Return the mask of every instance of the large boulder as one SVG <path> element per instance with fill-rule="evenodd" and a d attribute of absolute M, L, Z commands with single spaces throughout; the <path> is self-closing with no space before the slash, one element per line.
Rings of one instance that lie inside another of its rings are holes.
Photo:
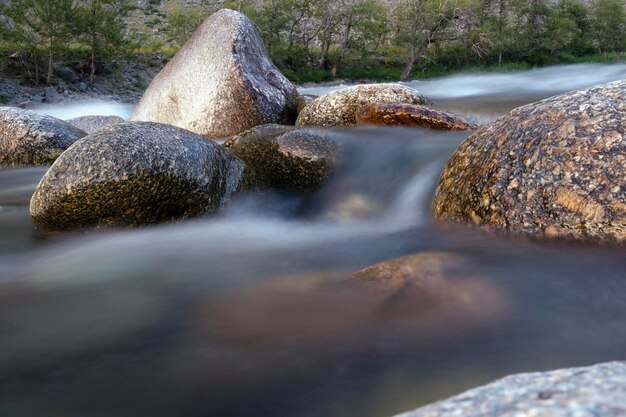
<path fill-rule="evenodd" d="M 429 102 L 424 96 L 414 89 L 397 84 L 370 84 L 350 87 L 331 92 L 318 98 L 302 109 L 296 122 L 297 126 L 347 126 L 356 124 L 356 113 L 363 106 L 368 104 L 383 103 L 428 104 Z"/>
<path fill-rule="evenodd" d="M 557 96 L 518 108 L 468 137 L 451 157 L 442 173 L 433 203 L 434 215 L 440 219 L 467 222 L 538 236 L 623 242 L 626 238 L 626 81 L 619 81 Z"/>
<path fill-rule="evenodd" d="M 146 122 L 134 122 L 115 125 L 98 131 L 77 142 L 58 158 L 40 182 L 31 200 L 30 210 L 35 226 L 45 232 L 101 226 L 138 226 L 191 217 L 216 211 L 229 201 L 235 193 L 246 188 L 252 182 L 248 170 L 241 161 L 230 155 L 218 145 L 198 135 L 173 126 Z"/>
<path fill-rule="evenodd" d="M 11 107 L 0 107 L 0 166 L 29 165 L 47 165 L 53 163 L 59 155 L 75 142 L 87 134 L 83 131 L 59 119 L 29 110 Z"/>
<path fill-rule="evenodd" d="M 259 183 L 265 186 L 283 188 L 298 191 L 311 191 L 323 184 L 330 176 L 335 166 L 338 149 L 334 141 L 318 131 L 299 129 L 294 130 L 290 126 L 272 125 L 263 125 L 243 133 L 228 140 L 225 145 L 231 152 L 242 160 L 255 171 Z"/>
<path fill-rule="evenodd" d="M 224 137 L 239 133 L 255 126 L 268 123 L 292 124 L 297 114 L 297 100 L 298 94 L 294 85 L 286 79 L 272 63 L 255 28 L 245 15 L 235 11 L 223 9 L 207 18 L 190 39 L 154 79 L 146 91 L 130 119 L 134 121 L 151 121 L 175 125 L 211 138 Z"/>
<path fill-rule="evenodd" d="M 356 124 L 421 127 L 439 130 L 468 130 L 475 129 L 476 125 L 472 124 L 461 117 L 452 113 L 434 109 L 419 105 L 415 105 L 392 103 L 376 103 L 363 106 L 357 111 L 356 118 Z"/>
<path fill-rule="evenodd" d="M 119 116 L 107 116 L 91 115 L 89 116 L 83 116 L 66 120 L 66 122 L 79 129 L 89 134 L 108 126 L 122 123 L 126 120 Z"/>
<path fill-rule="evenodd" d="M 600 416 L 605 417 L 619 417 L 626 416 L 626 362 L 612 362 L 581 368 L 572 368 L 546 372 L 527 373 L 510 376 L 443 401 L 438 402 L 398 416 L 396 417 L 493 417 L 532 417 L 536 416 L 563 417 L 579 416 L 584 417 Z"/>

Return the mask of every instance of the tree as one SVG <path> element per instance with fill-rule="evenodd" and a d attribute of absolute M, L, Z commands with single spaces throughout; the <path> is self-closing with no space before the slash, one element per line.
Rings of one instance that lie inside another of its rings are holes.
<path fill-rule="evenodd" d="M 45 52 L 47 64 L 46 79 L 46 84 L 51 85 L 53 74 L 53 65 L 55 57 L 62 45 L 71 37 L 75 30 L 77 21 L 77 10 L 74 0 L 56 0 L 52 1 L 30 0 L 12 0 L 5 8 L 6 16 L 12 20 L 14 28 L 14 38 L 20 42 L 28 44 L 28 48 L 34 55 L 42 45 Z M 38 67 L 35 62 L 35 83 L 38 83 Z"/>
<path fill-rule="evenodd" d="M 125 45 L 123 17 L 128 9 L 129 5 L 128 0 L 81 0 L 79 4 L 79 28 L 81 40 L 86 43 L 89 48 L 89 66 L 90 70 L 89 81 L 91 85 L 94 81 L 98 62 L 115 54 L 121 48 Z"/>
<path fill-rule="evenodd" d="M 623 0 L 595 0 L 591 5 L 591 18 L 596 46 L 599 52 L 610 51 L 615 52 L 623 50 L 626 46 L 626 5 Z"/>

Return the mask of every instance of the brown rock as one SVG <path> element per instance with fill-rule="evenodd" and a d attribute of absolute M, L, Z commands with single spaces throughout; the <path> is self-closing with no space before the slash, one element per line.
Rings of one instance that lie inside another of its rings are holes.
<path fill-rule="evenodd" d="M 440 219 L 469 222 L 539 237 L 593 240 L 616 242 L 626 242 L 626 212 L 622 209 L 626 203 L 626 131 L 624 125 L 626 118 L 626 81 L 619 81 L 557 96 L 518 108 L 467 138 L 449 160 L 442 174 L 433 203 L 434 215 Z"/>
<path fill-rule="evenodd" d="M 417 91 L 411 88 L 397 84 L 370 84 L 350 87 L 331 92 L 318 98 L 304 108 L 296 121 L 296 126 L 347 126 L 356 124 L 356 112 L 365 105 L 375 103 L 395 103 L 418 104 L 427 104 L 429 101 Z"/>
<path fill-rule="evenodd" d="M 357 124 L 389 125 L 396 126 L 414 126 L 442 130 L 468 130 L 475 129 L 477 126 L 454 114 L 429 108 L 424 106 L 392 103 L 379 103 L 366 105 L 360 108 L 356 115 L 356 120 Z"/>
<path fill-rule="evenodd" d="M 154 79 L 144 94 L 130 120 L 137 121 L 151 121 L 175 125 L 211 138 L 226 137 L 265 123 L 293 123 L 296 116 L 298 94 L 294 85 L 286 79 L 272 63 L 254 26 L 243 14 L 224 8 L 207 18 L 190 39 Z"/>
<path fill-rule="evenodd" d="M 66 122 L 79 129 L 89 134 L 94 132 L 105 127 L 125 122 L 125 120 L 118 116 L 107 116 L 92 115 L 88 116 L 84 116 L 66 120 Z"/>

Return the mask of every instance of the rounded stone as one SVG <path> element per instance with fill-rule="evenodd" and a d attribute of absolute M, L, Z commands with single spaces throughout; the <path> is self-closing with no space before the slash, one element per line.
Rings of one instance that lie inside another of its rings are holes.
<path fill-rule="evenodd" d="M 476 128 L 477 126 L 454 114 L 439 110 L 429 108 L 424 106 L 393 103 L 377 103 L 363 106 L 357 111 L 356 118 L 356 122 L 360 125 L 364 124 L 419 127 L 441 130 L 471 130 Z"/>
<path fill-rule="evenodd" d="M 33 165 L 47 165 L 53 163 L 62 152 L 75 142 L 86 135 L 83 131 L 78 129 L 64 121 L 56 118 L 29 110 L 11 107 L 0 107 L 0 166 Z"/>
<path fill-rule="evenodd" d="M 571 368 L 545 372 L 526 373 L 509 376 L 481 387 L 475 388 L 454 397 L 402 414 L 396 417 L 485 417 L 489 416 L 510 417 L 523 417 L 546 416 L 554 417 L 593 416 L 622 417 L 626 416 L 626 406 L 624 402 L 626 395 L 626 362 L 611 362 L 582 368 Z"/>
<path fill-rule="evenodd" d="M 334 141 L 318 131 L 298 129 L 294 131 L 292 127 L 276 125 L 265 125 L 250 130 L 227 141 L 225 145 L 231 152 L 245 162 L 254 171 L 259 182 L 266 186 L 282 188 L 299 191 L 310 191 L 316 189 L 326 181 L 332 173 L 336 162 L 338 147 Z"/>
<path fill-rule="evenodd" d="M 189 40 L 152 81 L 130 119 L 134 121 L 151 121 L 175 125 L 211 138 L 227 137 L 261 124 L 274 123 L 290 124 L 297 117 L 297 102 L 298 94 L 294 85 L 286 79 L 272 63 L 257 31 L 246 16 L 236 11 L 222 9 L 206 19 Z"/>
<path fill-rule="evenodd" d="M 356 112 L 365 105 L 376 103 L 428 104 L 429 102 L 424 96 L 414 89 L 397 84 L 370 84 L 350 87 L 331 92 L 318 98 L 304 108 L 299 115 L 296 122 L 296 126 L 347 126 L 356 124 Z"/>
<path fill-rule="evenodd" d="M 466 222 L 539 237 L 625 242 L 626 236 L 626 81 L 619 81 L 557 96 L 518 108 L 468 137 L 450 158 L 440 178 L 433 204 L 434 215 L 439 219 Z"/>
<path fill-rule="evenodd" d="M 105 127 L 125 122 L 124 118 L 117 116 L 109 116 L 89 115 L 66 120 L 66 122 L 79 129 L 89 134 L 94 132 Z"/>
<path fill-rule="evenodd" d="M 120 124 L 102 129 L 75 143 L 55 162 L 40 182 L 31 200 L 30 213 L 37 229 L 46 232 L 103 226 L 139 226 L 186 218 L 215 212 L 229 202 L 234 194 L 246 188 L 251 182 L 249 172 L 243 163 L 229 154 L 220 146 L 198 135 L 173 126 L 146 122 Z"/>

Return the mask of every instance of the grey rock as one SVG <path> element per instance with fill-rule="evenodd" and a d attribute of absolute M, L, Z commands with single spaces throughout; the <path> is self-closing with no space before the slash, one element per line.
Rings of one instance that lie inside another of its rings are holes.
<path fill-rule="evenodd" d="M 583 368 L 572 368 L 546 372 L 527 373 L 510 376 L 481 387 L 473 389 L 451 398 L 398 416 L 404 417 L 532 417 L 538 416 L 545 417 L 619 417 L 626 416 L 626 362 L 611 362 Z"/>
<path fill-rule="evenodd" d="M 119 124 L 125 122 L 125 120 L 118 116 L 103 116 L 92 115 L 88 116 L 84 116 L 66 120 L 66 122 L 85 132 L 89 134 L 108 126 Z"/>
<path fill-rule="evenodd" d="M 296 116 L 298 94 L 294 85 L 286 79 L 272 63 L 255 28 L 245 15 L 228 9 L 223 9 L 207 18 L 190 39 L 153 80 L 130 119 L 136 121 L 152 121 L 170 124 L 184 128 L 211 138 L 227 137 L 244 131 L 255 126 L 268 123 L 292 124 Z"/>
<path fill-rule="evenodd" d="M 50 86 L 45 88 L 45 102 L 51 104 L 57 103 L 59 100 L 59 94 L 56 88 Z"/>
<path fill-rule="evenodd" d="M 350 87 L 329 93 L 318 98 L 303 108 L 296 122 L 296 126 L 347 126 L 356 124 L 356 112 L 366 104 L 389 103 L 412 104 L 430 104 L 429 100 L 417 91 L 411 88 L 397 84 L 371 84 Z"/>
<path fill-rule="evenodd" d="M 84 82 L 80 82 L 78 87 L 80 92 L 86 92 L 88 88 L 88 85 Z"/>
<path fill-rule="evenodd" d="M 332 172 L 336 162 L 338 148 L 335 142 L 320 132 L 301 129 L 295 130 L 291 127 L 278 125 L 264 125 L 252 129 L 230 139 L 224 144 L 227 149 L 242 160 L 255 171 L 260 185 L 265 186 L 282 188 L 299 191 L 310 191 L 316 189 L 328 179 Z"/>
<path fill-rule="evenodd" d="M 145 122 L 119 124 L 102 129 L 75 143 L 55 162 L 40 182 L 31 200 L 30 211 L 35 227 L 44 232 L 54 232 L 70 229 L 103 226 L 138 226 L 186 218 L 215 212 L 229 202 L 234 194 L 247 188 L 252 182 L 250 173 L 243 163 L 229 154 L 219 145 L 191 132 L 169 125 Z"/>
<path fill-rule="evenodd" d="M 13 107 L 1 107 L 0 112 L 0 166 L 13 165 L 47 165 L 53 163 L 56 158 L 71 145 L 86 134 L 82 131 L 59 119 L 32 111 Z"/>
<path fill-rule="evenodd" d="M 468 137 L 451 157 L 442 173 L 433 204 L 434 215 L 440 219 L 474 223 L 487 227 L 517 232 L 539 237 L 616 242 L 626 242 L 626 131 L 624 125 L 626 118 L 626 80 L 567 93 L 518 108 Z"/>

